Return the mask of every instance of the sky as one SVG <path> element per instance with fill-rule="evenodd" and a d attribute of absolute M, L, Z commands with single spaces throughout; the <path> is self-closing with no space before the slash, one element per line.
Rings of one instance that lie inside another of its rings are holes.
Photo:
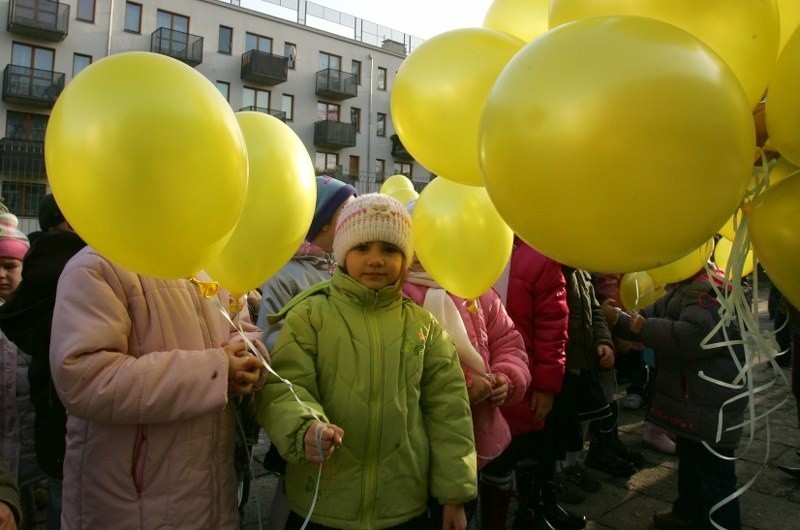
<path fill-rule="evenodd" d="M 493 0 L 312 0 L 317 4 L 406 33 L 425 40 L 449 30 L 466 27 L 481 27 L 486 13 Z M 242 0 L 241 6 L 260 4 L 269 7 L 265 0 Z"/>

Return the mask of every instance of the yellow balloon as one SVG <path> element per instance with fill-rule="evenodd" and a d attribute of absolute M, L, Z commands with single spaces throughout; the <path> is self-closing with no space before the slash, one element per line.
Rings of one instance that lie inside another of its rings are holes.
<path fill-rule="evenodd" d="M 403 204 L 406 205 L 410 202 L 417 199 L 420 194 L 413 189 L 403 188 L 398 188 L 390 193 L 386 194 L 396 199 Z"/>
<path fill-rule="evenodd" d="M 738 207 L 732 216 L 726 221 L 724 225 L 717 230 L 717 233 L 728 239 L 732 241 L 735 240 L 736 232 L 741 222 L 742 216 L 743 215 L 740 209 Z"/>
<path fill-rule="evenodd" d="M 711 239 L 693 251 L 675 261 L 659 267 L 651 269 L 646 271 L 655 284 L 663 286 L 689 278 L 703 269 L 706 263 L 711 257 L 714 247 L 714 241 Z"/>
<path fill-rule="evenodd" d="M 402 174 L 395 174 L 385 179 L 379 190 L 381 193 L 389 195 L 396 190 L 401 189 L 409 189 L 413 191 L 414 187 L 412 182 L 409 178 Z"/>
<path fill-rule="evenodd" d="M 486 98 L 495 80 L 508 62 L 523 45 L 523 41 L 501 32 L 483 28 L 465 28 L 442 33 L 426 41 L 406 58 L 397 72 L 390 100 L 390 107 L 395 128 L 404 146 L 418 162 L 434 173 L 460 183 L 476 186 L 483 186 L 478 157 L 478 133 L 480 118 Z"/>
<path fill-rule="evenodd" d="M 425 269 L 444 289 L 465 299 L 474 299 L 489 290 L 501 275 L 510 257 L 513 240 L 513 235 L 493 206 L 484 188 L 463 185 L 437 177 L 423 189 L 417 201 L 412 215 L 414 244 L 417 257 Z"/>
<path fill-rule="evenodd" d="M 312 221 L 316 202 L 316 183 L 314 166 L 303 143 L 293 130 L 279 119 L 262 112 L 238 112 L 236 117 L 246 140 L 250 167 L 250 175 L 246 198 L 240 219 L 230 239 L 219 255 L 204 266 L 205 271 L 217 282 L 237 297 L 259 286 L 288 262 L 302 243 Z"/>
<path fill-rule="evenodd" d="M 551 0 L 494 0 L 484 18 L 483 27 L 504 32 L 520 39 L 527 43 L 548 30 L 549 5 Z"/>
<path fill-rule="evenodd" d="M 68 83 L 52 110 L 45 136 L 45 159 L 49 182 L 60 207 L 74 229 L 102 255 L 139 274 L 168 279 L 190 277 L 222 249 L 239 219 L 247 187 L 248 170 L 245 140 L 228 103 L 213 84 L 193 68 L 164 55 L 145 52 L 129 52 L 109 56 L 94 63 Z"/>
<path fill-rule="evenodd" d="M 800 97 L 800 74 L 800 28 L 793 34 L 782 51 L 776 67 L 775 74 L 771 82 L 766 102 L 766 122 L 770 140 L 772 144 L 781 155 L 794 165 L 800 166 Z"/>
<path fill-rule="evenodd" d="M 800 177 L 795 176 L 781 182 L 750 203 L 743 206 L 743 210 L 748 217 L 750 234 L 760 263 L 762 264 L 770 279 L 795 307 L 800 307 L 800 276 L 797 265 L 800 261 L 800 194 Z"/>
<path fill-rule="evenodd" d="M 644 16 L 672 24 L 690 33 L 715 51 L 732 70 L 744 89 L 752 110 L 762 98 L 772 75 L 778 54 L 780 35 L 780 25 L 776 0 L 703 0 L 701 4 L 696 0 L 551 0 L 550 13 L 550 27 L 553 28 L 568 22 L 593 16 L 624 15 Z"/>
<path fill-rule="evenodd" d="M 772 166 L 769 174 L 770 178 L 770 185 L 774 186 L 778 183 L 786 179 L 800 174 L 800 167 L 792 163 L 784 157 L 779 157 Z"/>
<path fill-rule="evenodd" d="M 741 261 L 741 268 L 740 275 L 745 276 L 751 273 L 754 269 L 754 252 L 748 248 L 744 260 L 737 259 L 732 262 L 731 257 L 733 250 L 733 242 L 722 236 L 716 243 L 714 251 L 714 260 L 717 266 L 728 275 L 729 279 L 733 279 L 735 270 L 736 262 Z M 743 251 L 738 249 L 737 256 Z"/>
<path fill-rule="evenodd" d="M 623 307 L 628 311 L 638 311 L 648 306 L 666 294 L 666 292 L 663 286 L 657 286 L 647 272 L 641 271 L 637 272 L 629 273 L 623 275 L 620 282 L 620 296 Z"/>
<path fill-rule="evenodd" d="M 676 260 L 708 240 L 739 205 L 751 178 L 754 129 L 751 110 L 735 77 L 715 54 L 689 34 L 666 23 L 642 17 L 597 17 L 554 28 L 528 44 L 508 65 L 493 88 L 483 115 L 480 144 L 485 184 L 493 203 L 514 232 L 536 249 L 555 260 L 582 269 L 615 273 L 645 270 Z M 647 214 L 634 223 L 613 214 L 633 209 Z"/>
<path fill-rule="evenodd" d="M 797 0 L 777 0 L 780 19 L 780 49 L 783 49 L 791 36 L 800 24 L 800 2 Z"/>

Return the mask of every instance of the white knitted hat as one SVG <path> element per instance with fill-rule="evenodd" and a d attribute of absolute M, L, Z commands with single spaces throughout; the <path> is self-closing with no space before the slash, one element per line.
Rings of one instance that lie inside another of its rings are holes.
<path fill-rule="evenodd" d="M 344 206 L 338 218 L 333 244 L 333 251 L 336 262 L 343 266 L 347 253 L 357 245 L 373 241 L 383 241 L 391 243 L 400 248 L 404 255 L 404 264 L 407 268 L 414 256 L 411 219 L 402 203 L 388 195 L 376 193 L 372 193 L 359 196 Z"/>

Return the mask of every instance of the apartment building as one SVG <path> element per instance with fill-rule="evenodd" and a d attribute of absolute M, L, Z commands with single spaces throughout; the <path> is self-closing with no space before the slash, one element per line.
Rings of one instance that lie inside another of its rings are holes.
<path fill-rule="evenodd" d="M 49 0 L 0 0 L 0 16 L 6 16 L 5 32 L 0 40 L 0 58 L 5 57 L 0 118 L 3 134 L 0 145 L 0 191 L 7 207 L 20 218 L 23 232 L 37 230 L 36 210 L 40 198 L 47 192 L 47 175 L 44 159 L 44 139 L 49 113 L 65 85 L 84 68 L 105 56 L 128 51 L 149 51 L 175 57 L 194 68 L 217 86 L 235 110 L 264 111 L 285 121 L 304 143 L 319 174 L 333 174 L 354 184 L 361 192 L 377 191 L 384 177 L 400 173 L 409 176 L 420 189 L 432 177 L 403 147 L 392 127 L 388 96 L 397 70 L 409 51 L 421 40 L 305 0 L 73 0 L 65 3 Z"/>

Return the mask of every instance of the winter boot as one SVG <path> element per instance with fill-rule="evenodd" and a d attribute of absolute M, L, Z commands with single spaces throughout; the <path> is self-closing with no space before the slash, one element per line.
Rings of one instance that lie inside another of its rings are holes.
<path fill-rule="evenodd" d="M 506 530 L 507 526 L 507 519 L 510 500 L 513 495 L 513 476 L 510 474 L 504 477 L 500 477 L 488 476 L 482 473 L 479 483 L 480 513 L 480 528 L 483 530 Z"/>

